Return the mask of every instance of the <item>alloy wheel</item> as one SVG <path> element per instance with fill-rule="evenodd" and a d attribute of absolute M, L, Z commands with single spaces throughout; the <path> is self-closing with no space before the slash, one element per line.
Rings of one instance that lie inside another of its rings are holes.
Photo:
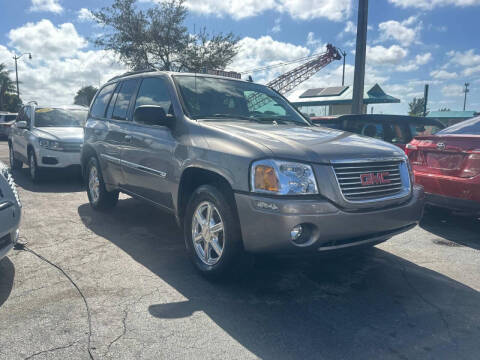
<path fill-rule="evenodd" d="M 100 182 L 99 180 L 97 168 L 93 165 L 90 169 L 89 178 L 89 190 L 91 198 L 93 203 L 95 203 L 98 201 L 100 194 Z"/>
<path fill-rule="evenodd" d="M 36 164 L 35 157 L 32 153 L 30 154 L 29 169 L 31 178 L 34 179 L 36 178 Z"/>
<path fill-rule="evenodd" d="M 208 265 L 215 265 L 220 259 L 222 255 L 225 243 L 224 235 L 225 235 L 223 220 L 219 211 L 215 205 L 209 201 L 204 201 L 198 205 L 194 212 L 192 220 L 192 239 L 195 251 L 199 259 L 204 263 Z"/>

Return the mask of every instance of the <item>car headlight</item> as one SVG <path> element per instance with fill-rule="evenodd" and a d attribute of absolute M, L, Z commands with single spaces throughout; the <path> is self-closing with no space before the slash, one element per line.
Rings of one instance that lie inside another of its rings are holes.
<path fill-rule="evenodd" d="M 254 162 L 251 168 L 251 188 L 253 192 L 267 193 L 281 195 L 295 195 L 302 194 L 306 195 L 313 194 L 318 194 L 318 189 L 314 174 L 311 166 L 306 164 L 294 162 L 268 159 Z"/>
<path fill-rule="evenodd" d="M 40 138 L 39 141 L 39 145 L 44 148 L 54 150 L 63 150 L 61 145 L 58 141 L 54 141 Z"/>

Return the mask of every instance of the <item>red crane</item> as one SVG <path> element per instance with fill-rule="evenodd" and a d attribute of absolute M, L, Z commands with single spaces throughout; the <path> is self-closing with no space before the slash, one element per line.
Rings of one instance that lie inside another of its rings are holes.
<path fill-rule="evenodd" d="M 268 86 L 280 93 L 285 94 L 300 84 L 308 79 L 320 70 L 335 60 L 340 60 L 342 57 L 337 48 L 330 44 L 327 44 L 327 51 L 321 54 L 315 58 L 279 76 L 266 84 Z M 263 106 L 271 100 L 266 97 L 256 95 L 252 95 L 248 100 L 250 109 L 257 109 Z"/>

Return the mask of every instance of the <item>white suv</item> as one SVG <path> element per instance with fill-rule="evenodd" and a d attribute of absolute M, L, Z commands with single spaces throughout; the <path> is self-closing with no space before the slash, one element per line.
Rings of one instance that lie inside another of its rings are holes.
<path fill-rule="evenodd" d="M 80 153 L 83 142 L 83 126 L 85 122 L 88 110 L 87 108 L 73 105 L 69 106 L 58 106 L 52 107 L 40 106 L 32 102 L 24 106 L 19 112 L 15 122 L 12 126 L 9 138 L 9 144 L 10 164 L 12 169 L 20 169 L 24 163 L 29 164 L 31 180 L 36 181 L 40 178 L 43 171 L 48 168 L 65 168 L 73 166 L 80 166 Z"/>

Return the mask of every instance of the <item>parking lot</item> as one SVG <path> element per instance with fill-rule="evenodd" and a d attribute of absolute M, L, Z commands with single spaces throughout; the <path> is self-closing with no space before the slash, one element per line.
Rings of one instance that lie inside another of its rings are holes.
<path fill-rule="evenodd" d="M 14 174 L 23 204 L 21 239 L 30 248 L 61 267 L 74 280 L 88 301 L 89 315 L 78 292 L 61 272 L 27 251 L 13 251 L 0 264 L 0 359 L 89 359 L 88 338 L 94 359 L 209 359 L 218 358 L 241 359 L 259 358 L 270 359 L 476 359 L 480 356 L 480 221 L 470 218 L 439 213 L 426 213 L 420 226 L 373 249 L 362 257 L 303 259 L 261 257 L 249 275 L 230 283 L 210 283 L 196 273 L 185 252 L 181 233 L 172 217 L 155 208 L 123 195 L 118 206 L 110 213 L 93 212 L 77 174 L 56 173 L 40 184 L 32 184 L 25 167 Z M 5 141 L 0 141 L 0 159 L 8 164 L 8 149 Z"/>

